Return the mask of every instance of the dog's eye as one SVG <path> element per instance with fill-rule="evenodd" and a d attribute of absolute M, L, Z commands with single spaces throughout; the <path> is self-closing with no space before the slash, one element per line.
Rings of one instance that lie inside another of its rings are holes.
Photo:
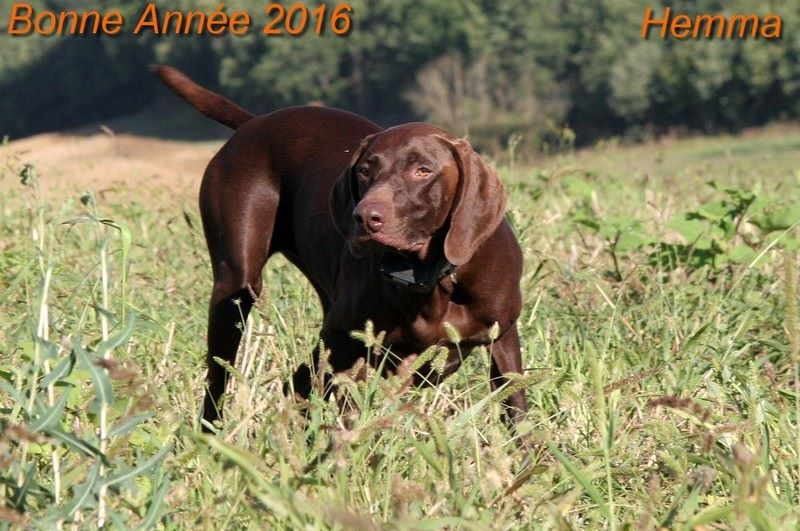
<path fill-rule="evenodd" d="M 421 166 L 417 168 L 415 173 L 416 177 L 423 178 L 428 177 L 432 172 L 429 168 L 422 166 Z"/>
<path fill-rule="evenodd" d="M 357 172 L 359 176 L 361 176 L 365 178 L 369 178 L 370 176 L 370 168 L 367 166 L 361 166 L 357 168 Z"/>

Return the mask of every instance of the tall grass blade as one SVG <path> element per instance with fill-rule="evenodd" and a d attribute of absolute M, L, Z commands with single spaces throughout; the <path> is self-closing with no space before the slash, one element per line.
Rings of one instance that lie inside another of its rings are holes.
<path fill-rule="evenodd" d="M 492 403 L 504 389 L 502 386 L 501 388 L 485 396 L 455 417 L 452 422 L 451 437 L 460 436 L 461 432 L 468 424 L 472 423 L 478 414 Z"/>
<path fill-rule="evenodd" d="M 271 486 L 260 472 L 254 463 L 257 459 L 249 453 L 226 443 L 215 437 L 206 436 L 198 433 L 195 437 L 198 443 L 208 447 L 242 471 L 257 487 L 254 492 L 258 499 L 262 503 L 279 517 L 284 518 L 290 518 L 299 524 L 300 520 L 291 505 L 272 494 L 275 489 Z"/>
<path fill-rule="evenodd" d="M 119 474 L 115 475 L 103 480 L 101 485 L 105 487 L 110 487 L 127 481 L 136 477 L 146 470 L 150 469 L 157 463 L 172 449 L 172 445 L 169 444 L 162 447 L 159 451 L 144 462 L 129 470 Z"/>
<path fill-rule="evenodd" d="M 171 485 L 169 479 L 162 477 L 157 488 L 150 497 L 147 511 L 140 526 L 136 529 L 145 530 L 154 528 L 158 518 L 162 512 L 165 506 L 165 499 Z"/>
<path fill-rule="evenodd" d="M 109 430 L 108 435 L 110 437 L 114 437 L 126 435 L 129 433 L 141 423 L 149 418 L 153 417 L 153 413 L 147 412 L 149 413 L 140 414 L 125 418 Z"/>
<path fill-rule="evenodd" d="M 546 444 L 550 451 L 558 460 L 567 471 L 581 486 L 586 493 L 592 500 L 606 515 L 610 516 L 607 504 L 599 490 L 593 485 L 590 477 L 578 467 L 549 440 Z"/>
<path fill-rule="evenodd" d="M 729 515 L 734 511 L 736 505 L 728 503 L 724 505 L 717 505 L 710 507 L 704 509 L 698 513 L 686 523 L 686 529 L 692 529 L 705 528 L 707 525 L 720 522 L 728 519 Z"/>

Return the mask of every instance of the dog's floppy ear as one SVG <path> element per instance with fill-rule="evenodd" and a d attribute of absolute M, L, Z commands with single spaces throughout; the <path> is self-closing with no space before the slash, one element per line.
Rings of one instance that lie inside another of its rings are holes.
<path fill-rule="evenodd" d="M 369 135 L 364 138 L 352 157 L 350 163 L 345 169 L 332 187 L 329 200 L 331 215 L 337 232 L 345 239 L 352 253 L 357 254 L 351 245 L 354 228 L 353 213 L 358 199 L 358 185 L 356 180 L 355 169 L 359 160 L 366 150 L 375 135 Z"/>
<path fill-rule="evenodd" d="M 472 148 L 468 142 L 462 139 L 444 138 L 445 142 L 449 145 L 459 169 L 459 181 L 451 210 L 450 225 L 444 244 L 444 252 L 447 259 L 453 265 L 465 264 L 472 256 L 480 245 L 492 235 L 504 218 L 506 198 L 502 185 L 496 173 Z"/>

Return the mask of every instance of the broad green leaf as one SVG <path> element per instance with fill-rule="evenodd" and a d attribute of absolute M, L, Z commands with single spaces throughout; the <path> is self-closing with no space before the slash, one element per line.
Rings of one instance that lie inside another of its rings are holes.
<path fill-rule="evenodd" d="M 681 214 L 670 219 L 666 224 L 667 227 L 676 231 L 689 243 L 695 242 L 702 235 L 708 231 L 708 224 L 701 220 L 688 218 L 686 214 Z"/>
<path fill-rule="evenodd" d="M 735 263 L 740 264 L 750 263 L 757 255 L 756 251 L 744 244 L 739 244 L 734 246 L 728 251 L 727 255 L 730 260 Z"/>
<path fill-rule="evenodd" d="M 800 202 L 787 205 L 769 207 L 759 212 L 757 212 L 751 217 L 750 222 L 766 233 L 788 229 L 800 221 Z"/>
<path fill-rule="evenodd" d="M 622 253 L 626 253 L 649 244 L 653 242 L 651 238 L 639 232 L 628 231 L 621 234 L 615 248 Z"/>
<path fill-rule="evenodd" d="M 577 176 L 571 175 L 563 179 L 564 184 L 571 195 L 578 196 L 585 198 L 590 198 L 595 189 L 595 187 L 585 180 Z"/>

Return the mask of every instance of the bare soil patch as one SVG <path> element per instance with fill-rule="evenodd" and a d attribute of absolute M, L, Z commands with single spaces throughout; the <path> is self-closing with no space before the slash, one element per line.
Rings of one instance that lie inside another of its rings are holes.
<path fill-rule="evenodd" d="M 138 196 L 146 195 L 147 191 L 160 191 L 184 200 L 196 198 L 204 167 L 224 141 L 177 141 L 100 131 L 92 134 L 58 133 L 47 133 L 10 142 L 0 148 L 0 159 L 18 164 L 30 163 L 36 167 L 43 193 L 47 195 L 56 194 L 80 193 L 89 190 L 105 195 L 111 194 L 115 196 L 134 193 Z"/>

